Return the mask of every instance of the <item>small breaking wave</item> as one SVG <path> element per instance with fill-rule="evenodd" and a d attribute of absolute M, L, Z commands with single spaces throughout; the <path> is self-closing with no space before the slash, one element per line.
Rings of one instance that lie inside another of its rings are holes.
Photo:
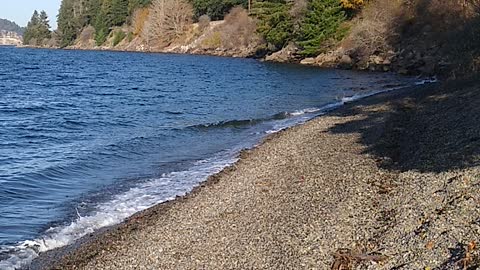
<path fill-rule="evenodd" d="M 221 121 L 214 123 L 201 124 L 189 126 L 188 128 L 197 129 L 201 130 L 204 129 L 226 128 L 239 128 L 251 126 L 262 122 L 266 120 L 263 119 L 248 119 L 244 120 L 237 120 Z"/>
<path fill-rule="evenodd" d="M 225 121 L 221 121 L 213 123 L 201 124 L 189 126 L 188 128 L 199 129 L 204 129 L 227 128 L 244 128 L 256 125 L 262 123 L 266 122 L 282 120 L 303 115 L 308 114 L 319 112 L 322 108 L 308 108 L 306 109 L 298 110 L 291 112 L 281 112 L 273 115 L 269 117 L 254 119 L 232 120 Z"/>
<path fill-rule="evenodd" d="M 434 83 L 438 82 L 438 80 L 436 76 L 432 76 L 434 77 L 424 79 L 419 81 L 415 82 L 415 85 L 422 85 L 430 83 Z"/>
<path fill-rule="evenodd" d="M 296 119 L 296 121 L 276 123 L 272 129 L 266 131 L 265 133 L 268 134 L 276 133 L 283 130 L 296 125 L 301 124 L 313 118 L 314 117 L 324 115 L 330 111 L 340 107 L 348 103 L 365 98 L 379 94 L 401 89 L 412 86 L 411 85 L 401 84 L 392 84 L 387 86 L 381 90 L 375 91 L 371 91 L 364 93 L 360 94 L 356 94 L 349 96 L 337 97 L 338 101 L 326 105 L 320 108 L 313 108 L 301 110 L 290 113 L 290 115 L 295 116 L 301 116 L 305 114 L 315 114 L 310 117 L 303 117 Z M 438 82 L 437 77 L 432 77 L 434 78 L 419 80 L 421 81 L 414 82 L 414 85 L 421 85 Z"/>
<path fill-rule="evenodd" d="M 185 195 L 200 183 L 204 181 L 211 175 L 217 173 L 238 160 L 233 153 L 225 153 L 216 157 L 196 162 L 193 167 L 187 170 L 169 173 L 163 175 L 159 178 L 152 179 L 134 187 L 123 193 L 116 195 L 110 200 L 96 206 L 94 211 L 89 215 L 85 216 L 81 216 L 77 212 L 78 218 L 68 225 L 53 227 L 47 230 L 42 237 L 32 240 L 28 240 L 13 246 L 4 246 L 0 247 L 0 269 L 5 270 L 13 270 L 28 266 L 40 253 L 68 245 L 86 235 L 94 232 L 98 229 L 118 224 L 122 222 L 127 218 L 138 212 L 163 202 L 172 200 L 177 196 Z"/>

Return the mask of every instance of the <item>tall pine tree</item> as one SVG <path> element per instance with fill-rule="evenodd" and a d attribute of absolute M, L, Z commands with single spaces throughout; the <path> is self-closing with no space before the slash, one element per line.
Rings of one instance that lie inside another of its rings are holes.
<path fill-rule="evenodd" d="M 50 29 L 49 21 L 48 16 L 46 12 L 42 10 L 40 13 L 39 18 L 39 34 L 40 38 L 44 39 L 47 38 L 51 38 L 51 33 L 49 29 Z"/>
<path fill-rule="evenodd" d="M 37 10 L 35 10 L 30 21 L 28 22 L 26 30 L 24 34 L 24 44 L 29 45 L 34 45 L 38 46 L 42 46 L 45 40 L 51 38 L 51 34 L 48 17 L 45 11 L 41 11 L 40 15 Z"/>
<path fill-rule="evenodd" d="M 76 38 L 78 33 L 78 23 L 77 19 L 75 15 L 74 4 L 74 0 L 63 0 L 60 7 L 57 23 L 58 23 L 58 29 L 60 36 L 60 46 L 63 47 L 71 45 Z"/>
<path fill-rule="evenodd" d="M 309 4 L 309 8 L 300 30 L 299 44 L 303 49 L 302 54 L 309 56 L 317 55 L 322 52 L 322 48 L 325 49 L 333 42 L 342 38 L 346 31 L 340 31 L 340 26 L 346 19 L 346 15 L 338 0 L 312 0 Z"/>
<path fill-rule="evenodd" d="M 35 10 L 29 22 L 28 22 L 26 30 L 24 34 L 23 39 L 24 44 L 28 45 L 31 43 L 32 39 L 34 39 L 36 35 L 36 28 L 39 22 L 40 22 L 40 18 L 37 10 Z"/>
<path fill-rule="evenodd" d="M 128 0 L 112 0 L 111 7 L 107 14 L 108 14 L 109 25 L 112 26 L 119 26 L 125 23 L 127 19 L 128 15 Z"/>
<path fill-rule="evenodd" d="M 291 7 L 291 3 L 284 0 L 266 0 L 264 1 L 259 1 L 254 3 L 252 13 L 259 21 L 257 30 L 265 39 L 273 50 L 281 49 L 293 36 L 294 28 L 293 18 L 290 14 L 289 11 Z"/>

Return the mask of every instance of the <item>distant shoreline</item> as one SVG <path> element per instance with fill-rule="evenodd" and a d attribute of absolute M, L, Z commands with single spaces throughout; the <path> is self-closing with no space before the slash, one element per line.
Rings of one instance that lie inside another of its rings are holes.
<path fill-rule="evenodd" d="M 214 52 L 197 53 L 195 52 L 180 52 L 169 50 L 145 50 L 123 49 L 118 49 L 107 47 L 84 48 L 72 47 L 64 47 L 66 48 L 54 47 L 36 46 L 30 45 L 11 45 L 18 48 L 43 49 L 59 50 L 72 51 L 98 51 L 103 52 L 101 51 L 112 52 L 124 52 L 147 53 L 160 53 L 164 54 L 187 55 L 199 55 L 212 56 L 232 58 L 238 58 L 251 59 L 264 60 L 264 57 L 247 57 L 232 55 L 217 54 Z M 298 62 L 293 62 L 290 64 L 301 64 Z M 275 62 L 274 60 L 270 62 Z"/>

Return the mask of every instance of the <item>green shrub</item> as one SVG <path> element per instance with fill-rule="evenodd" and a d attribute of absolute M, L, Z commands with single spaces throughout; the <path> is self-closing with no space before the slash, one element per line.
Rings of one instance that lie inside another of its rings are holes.
<path fill-rule="evenodd" d="M 216 32 L 218 31 L 214 32 L 209 36 L 202 41 L 202 45 L 207 48 L 220 48 L 222 44 L 222 40 L 220 32 Z"/>
<path fill-rule="evenodd" d="M 135 34 L 134 33 L 130 31 L 131 32 L 128 32 L 127 36 L 127 40 L 128 42 L 132 42 L 135 37 Z"/>
<path fill-rule="evenodd" d="M 95 42 L 97 46 L 100 46 L 104 44 L 109 34 L 108 29 L 102 28 L 98 29 L 96 29 L 95 38 Z"/>
<path fill-rule="evenodd" d="M 117 30 L 119 31 L 115 31 L 113 35 L 113 39 L 112 44 L 114 47 L 118 45 L 119 43 L 125 39 L 126 35 L 122 30 Z"/>

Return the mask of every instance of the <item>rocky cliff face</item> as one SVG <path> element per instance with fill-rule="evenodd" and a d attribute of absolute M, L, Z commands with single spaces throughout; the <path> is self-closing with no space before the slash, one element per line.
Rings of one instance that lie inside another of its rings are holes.
<path fill-rule="evenodd" d="M 13 45 L 17 46 L 18 45 L 22 45 L 22 38 L 18 33 L 14 32 L 7 31 L 3 30 L 0 30 L 0 45 Z"/>

